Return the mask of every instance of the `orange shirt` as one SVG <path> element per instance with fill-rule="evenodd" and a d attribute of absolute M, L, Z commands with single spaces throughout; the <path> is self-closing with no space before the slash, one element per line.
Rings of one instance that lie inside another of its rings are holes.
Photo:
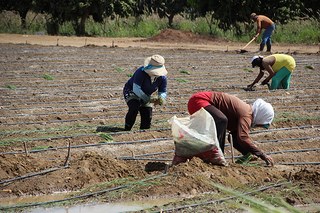
<path fill-rule="evenodd" d="M 265 29 L 267 28 L 273 24 L 275 23 L 272 20 L 266 16 L 262 15 L 258 15 L 256 20 L 257 26 L 257 33 L 260 33 L 261 31 L 261 29 Z"/>

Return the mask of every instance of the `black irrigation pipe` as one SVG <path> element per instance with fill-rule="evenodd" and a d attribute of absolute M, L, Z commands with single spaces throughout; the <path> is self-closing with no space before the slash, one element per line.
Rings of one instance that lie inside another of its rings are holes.
<path fill-rule="evenodd" d="M 112 191 L 116 191 L 122 189 L 127 188 L 133 185 L 134 183 L 133 181 L 133 183 L 120 186 L 103 190 L 95 192 L 85 194 L 68 198 L 50 201 L 42 202 L 31 203 L 19 205 L 7 206 L 0 206 L 0 210 L 9 210 L 21 208 L 33 207 L 38 206 L 45 205 L 62 202 L 78 199 L 91 197 L 92 196 L 104 194 Z M 162 174 L 158 175 L 143 179 L 138 182 L 145 182 L 151 180 L 158 179 L 156 178 L 161 178 L 165 176 L 167 176 L 167 174 Z"/>
<path fill-rule="evenodd" d="M 170 137 L 166 137 L 164 138 L 160 138 L 134 141 L 116 142 L 110 142 L 95 144 L 86 144 L 74 146 L 71 146 L 71 148 L 76 148 L 93 146 L 110 145 L 118 145 L 127 144 L 144 143 L 157 141 L 166 140 L 174 140 Z M 288 138 L 284 139 L 268 140 L 259 140 L 254 142 L 261 143 L 265 143 L 282 142 L 289 141 L 302 140 L 306 140 L 319 139 L 320 137 L 305 137 L 301 138 Z M 38 150 L 32 150 L 29 152 L 41 152 L 53 150 L 64 149 L 67 147 L 55 147 L 57 148 L 53 148 Z M 9 154 L 16 154 L 23 153 L 22 151 L 20 151 L 15 152 L 4 152 L 0 153 L 0 155 Z M 80 134 L 82 135 L 77 135 L 78 137 L 89 136 L 100 136 L 96 134 Z M 62 137 L 51 138 L 50 139 L 72 138 L 77 136 L 60 136 Z M 32 141 L 47 140 L 50 138 L 45 138 L 46 139 L 31 139 Z M 227 147 L 230 144 L 226 144 Z"/>
<path fill-rule="evenodd" d="M 174 150 L 170 150 L 172 151 L 161 152 L 144 154 L 140 155 L 130 156 L 123 156 L 117 157 L 117 159 L 122 160 L 146 160 L 151 161 L 149 160 L 156 161 L 172 161 L 172 159 L 164 158 L 144 158 L 144 156 L 149 156 L 160 155 L 165 154 L 174 153 Z M 304 152 L 316 151 L 320 151 L 320 148 L 306 148 L 308 149 L 292 150 L 285 150 L 273 152 L 267 152 L 266 154 L 272 155 L 277 154 L 291 153 Z M 308 164 L 308 162 L 300 162 L 296 164 Z M 225 159 L 231 159 L 231 157 L 227 156 L 225 156 Z M 241 156 L 240 154 L 239 156 L 235 156 L 235 158 L 240 158 Z M 289 164 L 293 164 L 295 163 L 291 163 Z M 316 163 L 317 162 L 313 163 L 316 164 Z M 280 162 L 279 164 L 281 164 Z"/>
<path fill-rule="evenodd" d="M 215 200 L 207 201 L 202 203 L 198 203 L 187 205 L 181 206 L 165 209 L 161 209 L 161 211 L 156 211 L 157 213 L 166 212 L 174 212 L 178 210 L 189 208 L 194 208 L 199 206 L 208 205 L 216 203 L 221 203 L 225 201 L 237 198 L 239 198 L 239 196 L 244 196 L 253 194 L 267 190 L 271 188 L 279 187 L 285 185 L 290 184 L 290 182 L 284 182 L 280 183 L 277 183 L 272 185 L 266 186 L 261 187 L 255 190 L 248 192 L 246 192 L 238 196 L 232 196 Z"/>
<path fill-rule="evenodd" d="M 320 162 L 281 162 L 279 163 L 276 164 L 283 165 L 320 165 Z"/>
<path fill-rule="evenodd" d="M 286 138 L 282 139 L 266 140 L 258 140 L 254 142 L 260 143 L 264 143 L 279 142 L 291 141 L 302 140 L 307 140 L 316 139 L 320 139 L 320 136 L 316 137 L 310 137 L 294 138 Z"/>
<path fill-rule="evenodd" d="M 303 126 L 299 126 L 287 128 L 277 128 L 271 129 L 261 130 L 251 131 L 250 134 L 255 134 L 268 132 L 283 131 L 288 131 L 297 129 L 300 130 L 310 128 L 316 128 L 320 127 L 320 125 L 307 125 Z"/>
<path fill-rule="evenodd" d="M 38 172 L 31 173 L 21 176 L 5 180 L 0 181 L 0 184 L 6 184 L 19 180 L 30 178 L 36 176 L 42 175 L 59 170 L 69 168 L 69 166 L 63 166 L 59 167 L 55 167 Z"/>
<path fill-rule="evenodd" d="M 85 144 L 70 146 L 70 148 L 81 148 L 92 147 L 108 145 L 121 145 L 130 144 L 149 143 L 161 141 L 168 141 L 173 139 L 171 138 L 155 138 L 157 139 L 140 140 L 136 141 L 132 141 L 114 142 L 109 142 L 94 144 Z M 57 150 L 69 148 L 68 146 L 61 146 L 63 147 L 58 147 L 45 149 L 37 150 L 31 150 L 27 152 L 29 153 L 36 153 L 48 151 L 55 151 Z M 11 152 L 1 152 L 0 155 L 17 154 L 22 154 L 26 152 L 24 151 L 13 151 Z"/>

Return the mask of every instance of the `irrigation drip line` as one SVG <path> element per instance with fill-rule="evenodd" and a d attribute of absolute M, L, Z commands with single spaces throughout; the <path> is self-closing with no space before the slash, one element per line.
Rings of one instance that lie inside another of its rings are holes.
<path fill-rule="evenodd" d="M 168 141 L 173 139 L 171 138 L 157 138 L 155 139 L 142 140 L 134 141 L 114 142 L 109 142 L 94 144 L 88 144 L 74 145 L 69 147 L 72 148 L 82 148 L 99 146 L 110 145 L 120 145 L 129 144 L 148 143 L 160 141 Z M 48 151 L 55 151 L 57 150 L 69 148 L 68 146 L 60 146 L 62 147 L 47 148 L 49 149 L 31 150 L 27 152 L 29 153 L 36 153 Z M 22 151 L 14 151 L 12 152 L 1 152 L 0 155 L 17 154 L 23 154 L 26 152 Z"/>
<path fill-rule="evenodd" d="M 56 167 L 48 169 L 38 172 L 32 173 L 25 175 L 9 179 L 1 181 L 0 180 L 0 184 L 5 184 L 15 181 L 24 179 L 32 177 L 46 174 L 52 172 L 63 169 L 69 168 L 69 166 L 63 166 L 61 167 Z"/>
<path fill-rule="evenodd" d="M 140 161 L 138 160 L 146 161 L 144 160 L 151 161 L 172 161 L 172 157 L 171 159 L 167 158 L 143 158 L 146 156 L 150 156 L 166 154 L 174 153 L 176 151 L 174 150 L 169 150 L 171 151 L 152 153 L 144 154 L 140 155 L 130 156 L 123 156 L 117 157 L 117 159 L 122 160 L 135 160 Z M 292 150 L 285 150 L 274 152 L 267 152 L 266 154 L 272 155 L 277 154 L 292 153 L 301 152 L 320 151 L 320 148 L 306 148 L 308 149 Z M 288 164 L 297 165 L 306 164 L 310 164 L 310 162 L 300 162 L 298 163 L 286 163 Z M 225 156 L 225 159 L 230 159 L 233 157 L 229 156 Z M 238 156 L 234 156 L 234 158 L 239 158 L 243 156 L 239 155 Z M 278 163 L 281 164 L 287 164 L 284 162 L 282 163 Z"/>
<path fill-rule="evenodd" d="M 163 209 L 160 211 L 156 211 L 157 213 L 164 212 L 174 212 L 178 210 L 189 208 L 193 208 L 204 205 L 212 204 L 217 203 L 221 203 L 225 201 L 241 197 L 241 196 L 245 196 L 253 194 L 264 191 L 269 189 L 278 187 L 289 184 L 291 182 L 281 182 L 283 183 L 279 183 L 267 186 L 264 186 L 252 191 L 243 193 L 243 194 L 236 196 L 232 196 L 215 200 L 207 201 L 202 203 L 198 203 L 187 205 L 175 207 L 173 208 Z"/>
<path fill-rule="evenodd" d="M 62 202 L 73 200 L 77 199 L 86 198 L 96 195 L 100 195 L 108 192 L 115 191 L 122 189 L 127 188 L 133 185 L 138 182 L 145 182 L 166 176 L 168 175 L 166 174 L 162 174 L 158 175 L 146 178 L 139 181 L 133 182 L 130 184 L 128 184 L 116 187 L 98 191 L 77 196 L 75 196 L 68 198 L 50 201 L 42 202 L 30 203 L 21 205 L 17 205 L 0 207 L 0 210 L 8 210 L 20 208 L 34 207 L 35 206 L 45 205 Z"/>
<path fill-rule="evenodd" d="M 260 143 L 264 143 L 279 142 L 291 141 L 302 140 L 318 139 L 320 139 L 320 137 L 304 137 L 300 138 L 286 138 L 282 139 L 266 140 L 258 140 L 254 142 Z"/>
<path fill-rule="evenodd" d="M 320 165 L 320 162 L 280 162 L 282 163 L 278 163 L 276 164 L 285 165 Z"/>
<path fill-rule="evenodd" d="M 306 125 L 304 126 L 299 126 L 287 128 L 279 128 L 269 129 L 263 130 L 251 131 L 250 134 L 254 134 L 267 132 L 282 131 L 291 130 L 300 129 L 315 128 L 316 128 L 320 127 L 320 125 Z"/>

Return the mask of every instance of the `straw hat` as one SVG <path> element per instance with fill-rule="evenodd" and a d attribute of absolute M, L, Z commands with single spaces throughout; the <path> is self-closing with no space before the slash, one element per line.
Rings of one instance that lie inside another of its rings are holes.
<path fill-rule="evenodd" d="M 151 76 L 164 76 L 168 73 L 164 65 L 165 61 L 165 59 L 160 55 L 153 55 L 153 56 L 146 58 L 144 62 L 144 71 Z"/>

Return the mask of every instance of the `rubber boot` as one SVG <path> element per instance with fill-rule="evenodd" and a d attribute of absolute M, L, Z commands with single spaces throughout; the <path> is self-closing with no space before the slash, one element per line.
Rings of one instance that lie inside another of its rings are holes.
<path fill-rule="evenodd" d="M 151 125 L 152 115 L 152 107 L 140 107 L 140 108 L 139 112 L 140 110 L 141 120 L 140 129 L 150 129 Z"/>

